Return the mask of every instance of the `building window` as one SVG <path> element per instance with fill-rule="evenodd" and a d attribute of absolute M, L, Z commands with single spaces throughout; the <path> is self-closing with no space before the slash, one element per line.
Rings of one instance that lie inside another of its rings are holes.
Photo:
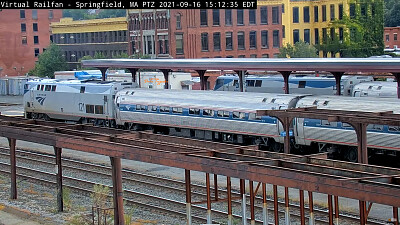
<path fill-rule="evenodd" d="M 264 48 L 268 48 L 268 30 L 262 30 L 261 33 L 261 47 Z"/>
<path fill-rule="evenodd" d="M 397 33 L 394 33 L 394 41 L 397 41 L 398 40 Z"/>
<path fill-rule="evenodd" d="M 385 37 L 386 37 L 386 41 L 389 42 L 390 38 L 389 34 L 386 34 Z"/>
<path fill-rule="evenodd" d="M 26 32 L 26 24 L 25 23 L 21 23 L 21 32 Z"/>
<path fill-rule="evenodd" d="M 279 7 L 272 7 L 272 23 L 275 24 L 279 24 L 279 12 L 278 14 L 279 10 Z"/>
<path fill-rule="evenodd" d="M 285 32 L 286 34 L 285 29 L 285 25 L 282 25 L 282 38 L 285 38 Z"/>
<path fill-rule="evenodd" d="M 279 30 L 274 30 L 273 33 L 273 46 L 274 48 L 278 48 L 280 47 L 279 36 Z"/>
<path fill-rule="evenodd" d="M 178 13 L 176 16 L 176 27 L 177 29 L 181 29 L 181 14 Z"/>
<path fill-rule="evenodd" d="M 322 31 L 323 35 L 322 33 L 323 41 L 325 44 L 327 41 L 327 28 L 322 28 Z"/>
<path fill-rule="evenodd" d="M 36 32 L 38 31 L 38 24 L 37 23 L 33 23 L 33 31 Z"/>
<path fill-rule="evenodd" d="M 201 33 L 201 47 L 202 51 L 207 51 L 209 50 L 208 41 L 208 33 Z"/>
<path fill-rule="evenodd" d="M 269 58 L 269 54 L 262 54 L 262 58 Z"/>
<path fill-rule="evenodd" d="M 25 19 L 25 10 L 20 10 L 20 17 L 21 19 Z"/>
<path fill-rule="evenodd" d="M 226 9 L 225 12 L 225 25 L 227 26 L 231 26 L 232 24 L 232 10 L 230 9 Z"/>
<path fill-rule="evenodd" d="M 220 13 L 219 9 L 213 9 L 213 26 L 219 26 L 220 24 Z"/>
<path fill-rule="evenodd" d="M 299 23 L 299 8 L 297 7 L 293 7 L 293 23 Z"/>
<path fill-rule="evenodd" d="M 256 9 L 249 9 L 249 24 L 251 25 L 255 25 L 256 23 Z"/>
<path fill-rule="evenodd" d="M 304 42 L 311 44 L 310 43 L 310 29 L 305 29 L 304 32 Z"/>
<path fill-rule="evenodd" d="M 220 51 L 221 49 L 221 37 L 220 32 L 215 32 L 217 33 L 213 33 L 213 41 L 214 51 Z"/>
<path fill-rule="evenodd" d="M 293 42 L 294 44 L 298 42 L 299 42 L 300 38 L 299 40 L 299 30 L 298 29 L 294 29 L 293 32 Z"/>
<path fill-rule="evenodd" d="M 49 13 L 48 18 L 51 19 L 54 17 L 53 10 L 49 10 Z"/>
<path fill-rule="evenodd" d="M 241 50 L 245 49 L 245 39 L 244 32 L 238 32 L 237 38 L 238 40 L 238 49 Z"/>
<path fill-rule="evenodd" d="M 26 36 L 22 36 L 22 44 L 25 45 L 27 44 L 27 37 Z"/>
<path fill-rule="evenodd" d="M 336 5 L 332 4 L 330 6 L 330 19 L 332 22 L 335 18 L 335 6 Z"/>
<path fill-rule="evenodd" d="M 237 25 L 244 25 L 244 18 L 243 20 L 244 16 L 244 10 L 242 9 L 237 9 Z"/>
<path fill-rule="evenodd" d="M 38 18 L 37 11 L 38 10 L 34 9 L 32 11 L 32 19 L 37 20 Z"/>
<path fill-rule="evenodd" d="M 314 39 L 315 45 L 318 45 L 319 43 L 319 29 L 317 28 L 314 29 L 314 33 L 315 37 L 314 35 L 315 41 Z"/>
<path fill-rule="evenodd" d="M 231 32 L 227 32 L 225 33 L 226 39 L 226 50 L 233 50 L 233 33 Z"/>
<path fill-rule="evenodd" d="M 208 25 L 207 20 L 207 9 L 200 9 L 200 25 L 202 26 L 206 26 Z"/>
<path fill-rule="evenodd" d="M 361 3 L 360 6 L 360 12 L 362 16 L 366 16 L 367 12 L 367 4 L 363 3 Z"/>
<path fill-rule="evenodd" d="M 319 20 L 319 7 L 318 6 L 314 6 L 314 22 L 318 22 Z"/>
<path fill-rule="evenodd" d="M 355 3 L 350 3 L 349 12 L 350 10 L 349 15 L 350 13 L 350 18 L 353 18 L 351 19 L 355 18 L 356 11 L 355 13 L 356 9 L 354 8 L 356 7 Z"/>
<path fill-rule="evenodd" d="M 341 26 L 339 29 L 339 40 L 342 42 L 344 38 L 344 30 Z"/>
<path fill-rule="evenodd" d="M 246 58 L 246 56 L 244 55 L 239 55 L 238 58 Z"/>
<path fill-rule="evenodd" d="M 339 12 L 338 19 L 341 20 L 343 19 L 343 4 L 339 4 Z"/>
<path fill-rule="evenodd" d="M 39 48 L 35 48 L 34 50 L 34 54 L 36 58 L 39 54 Z"/>
<path fill-rule="evenodd" d="M 257 54 L 252 54 L 251 53 L 250 58 L 257 58 Z"/>
<path fill-rule="evenodd" d="M 327 16 L 326 5 L 323 5 L 322 8 L 322 21 L 327 21 Z"/>
<path fill-rule="evenodd" d="M 335 38 L 335 28 L 331 28 L 330 31 L 331 40 L 334 40 Z"/>
<path fill-rule="evenodd" d="M 250 49 L 253 49 L 257 48 L 256 31 L 250 31 L 249 35 L 250 45 Z"/>
<path fill-rule="evenodd" d="M 260 8 L 260 12 L 261 24 L 268 24 L 268 8 L 265 6 L 264 6 Z"/>
<path fill-rule="evenodd" d="M 183 54 L 183 34 L 177 34 L 175 35 L 176 43 L 176 54 Z"/>
<path fill-rule="evenodd" d="M 39 36 L 34 36 L 34 44 L 39 44 Z"/>
<path fill-rule="evenodd" d="M 309 13 L 310 11 L 308 6 L 305 6 L 303 9 L 303 17 L 304 23 L 309 23 L 310 21 L 310 13 Z"/>

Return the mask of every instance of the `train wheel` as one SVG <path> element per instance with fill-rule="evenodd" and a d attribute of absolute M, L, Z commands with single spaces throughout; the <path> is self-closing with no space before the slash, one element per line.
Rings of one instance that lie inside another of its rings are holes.
<path fill-rule="evenodd" d="M 358 148 L 356 147 L 349 147 L 346 152 L 345 155 L 345 159 L 351 162 L 357 162 L 358 160 Z"/>

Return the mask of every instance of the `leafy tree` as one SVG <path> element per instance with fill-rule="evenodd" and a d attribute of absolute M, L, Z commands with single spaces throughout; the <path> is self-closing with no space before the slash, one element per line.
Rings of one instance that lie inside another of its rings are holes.
<path fill-rule="evenodd" d="M 60 47 L 54 44 L 51 44 L 46 50 L 38 56 L 38 61 L 36 64 L 34 69 L 29 72 L 30 74 L 41 77 L 45 77 L 54 78 L 54 73 L 55 71 L 59 71 L 66 70 L 67 68 L 67 64 L 64 57 L 63 58 L 62 53 Z"/>
<path fill-rule="evenodd" d="M 287 45 L 280 48 L 280 52 L 278 56 L 280 58 L 314 58 L 318 57 L 317 53 L 317 49 L 313 46 L 303 41 L 299 41 L 294 44 L 295 45 L 287 44 Z"/>
<path fill-rule="evenodd" d="M 348 15 L 344 14 L 343 19 L 332 21 L 327 29 L 329 32 L 332 27 L 335 31 L 333 35 L 327 35 L 317 47 L 321 51 L 334 53 L 340 53 L 342 57 L 367 57 L 375 55 L 382 55 L 384 47 L 383 36 L 383 15 L 384 13 L 383 0 L 365 0 L 361 3 L 356 0 L 352 0 L 349 4 L 356 4 L 355 17 L 351 19 Z M 343 35 L 341 39 L 337 33 L 339 28 L 343 29 Z"/>
<path fill-rule="evenodd" d="M 388 27 L 395 27 L 400 26 L 400 2 L 396 1 L 397 2 L 392 3 L 390 8 L 386 8 L 385 17 L 385 26 Z"/>

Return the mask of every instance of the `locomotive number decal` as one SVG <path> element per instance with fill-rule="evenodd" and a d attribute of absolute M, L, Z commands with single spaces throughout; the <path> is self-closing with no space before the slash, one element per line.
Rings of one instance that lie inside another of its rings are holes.
<path fill-rule="evenodd" d="M 85 104 L 83 103 L 79 103 L 79 104 L 78 108 L 79 106 L 79 111 L 84 111 Z"/>

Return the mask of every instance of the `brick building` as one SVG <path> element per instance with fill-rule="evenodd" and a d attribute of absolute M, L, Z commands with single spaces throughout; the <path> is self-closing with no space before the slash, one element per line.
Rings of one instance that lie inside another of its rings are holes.
<path fill-rule="evenodd" d="M 266 57 L 270 58 L 279 53 L 279 47 L 281 47 L 282 31 L 281 5 L 261 6 L 256 9 L 176 9 L 170 10 L 170 14 L 171 56 L 174 58 L 216 58 L 220 57 L 249 58 L 257 58 Z"/>
<path fill-rule="evenodd" d="M 127 22 L 125 17 L 118 17 L 116 18 L 96 19 L 75 21 L 71 18 L 64 18 L 57 22 L 51 24 L 51 31 L 52 29 L 54 43 L 61 47 L 62 50 L 70 69 L 76 69 L 79 64 L 79 59 L 87 55 L 93 56 L 97 53 L 100 53 L 106 57 L 110 58 L 114 56 L 123 54 L 124 53 L 128 53 L 128 37 Z"/>
<path fill-rule="evenodd" d="M 384 30 L 384 38 L 385 48 L 388 49 L 400 49 L 400 26 L 396 27 L 385 27 Z"/>
<path fill-rule="evenodd" d="M 23 75 L 33 69 L 38 58 L 37 56 L 45 50 L 50 44 L 51 35 L 49 27 L 50 23 L 58 21 L 62 16 L 62 10 L 54 9 L 55 10 L 43 9 L 39 10 L 35 9 L 27 9 L 23 10 L 15 9 L 5 9 L 0 12 L 0 77 L 9 76 L 14 76 Z"/>

